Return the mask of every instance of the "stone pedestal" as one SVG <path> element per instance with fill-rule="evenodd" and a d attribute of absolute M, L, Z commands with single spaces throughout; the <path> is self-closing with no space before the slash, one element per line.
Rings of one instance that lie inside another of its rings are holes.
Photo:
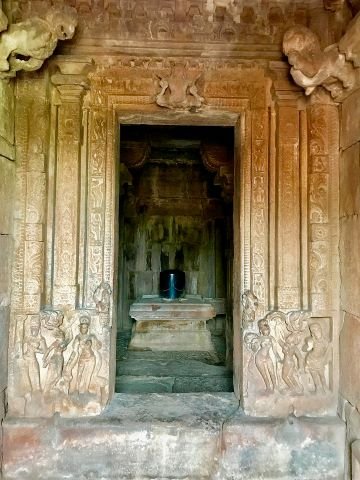
<path fill-rule="evenodd" d="M 211 335 L 206 326 L 206 321 L 216 316 L 215 308 L 209 303 L 204 303 L 202 299 L 192 298 L 184 298 L 174 301 L 168 301 L 159 297 L 150 297 L 144 296 L 141 300 L 131 305 L 129 314 L 136 322 L 132 338 L 130 342 L 129 349 L 137 349 L 144 350 L 148 349 L 156 351 L 204 351 L 215 352 L 211 339 Z"/>

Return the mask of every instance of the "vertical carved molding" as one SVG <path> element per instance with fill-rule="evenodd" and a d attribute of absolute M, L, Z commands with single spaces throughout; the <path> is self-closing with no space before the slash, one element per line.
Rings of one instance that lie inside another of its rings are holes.
<path fill-rule="evenodd" d="M 317 312 L 332 309 L 332 294 L 330 285 L 336 280 L 332 274 L 331 245 L 333 235 L 330 214 L 331 192 L 331 173 L 332 163 L 337 146 L 338 124 L 337 111 L 335 106 L 321 103 L 314 103 L 310 108 L 310 143 L 309 204 L 309 212 L 311 235 L 310 239 L 311 265 L 311 298 L 313 311 Z"/>
<path fill-rule="evenodd" d="M 106 178 L 107 138 L 107 113 L 106 109 L 93 107 L 89 114 L 88 150 L 89 148 L 88 169 L 88 212 L 87 247 L 85 301 L 87 307 L 94 307 L 93 294 L 98 285 L 103 281 L 104 275 L 104 248 L 105 236 Z"/>
<path fill-rule="evenodd" d="M 46 190 L 45 157 L 47 150 L 48 127 L 49 123 L 48 119 L 49 107 L 47 97 L 46 83 L 47 79 L 34 75 L 33 77 L 18 83 L 16 90 L 16 151 L 17 165 L 16 180 L 14 236 L 15 240 L 14 259 L 14 265 L 12 275 L 12 300 L 11 323 L 9 339 L 9 351 L 14 353 L 9 355 L 9 401 L 10 411 L 12 415 L 24 414 L 25 403 L 22 394 L 23 386 L 21 368 L 23 353 L 23 342 L 25 333 L 29 328 L 30 321 L 37 321 L 41 306 L 44 283 L 44 231 Z"/>
<path fill-rule="evenodd" d="M 54 307 L 61 307 L 65 305 L 75 307 L 77 300 L 78 261 L 79 231 L 80 171 L 80 157 L 82 114 L 82 98 L 85 88 L 81 85 L 65 85 L 57 85 L 59 100 L 57 126 L 57 148 L 56 163 L 55 212 L 54 270 L 53 303 Z M 59 81 L 59 75 L 56 80 Z"/>
<path fill-rule="evenodd" d="M 278 266 L 277 273 L 277 305 L 279 309 L 301 309 L 301 272 L 300 249 L 300 176 L 299 153 L 299 112 L 296 105 L 292 105 L 285 101 L 280 101 L 278 109 L 278 140 L 277 199 L 277 262 Z"/>
<path fill-rule="evenodd" d="M 252 111 L 252 161 L 251 168 L 252 172 L 251 187 L 251 260 L 252 274 L 251 289 L 258 299 L 259 303 L 259 312 L 263 315 L 268 308 L 269 299 L 268 290 L 268 140 L 269 122 L 268 109 L 257 109 Z"/>

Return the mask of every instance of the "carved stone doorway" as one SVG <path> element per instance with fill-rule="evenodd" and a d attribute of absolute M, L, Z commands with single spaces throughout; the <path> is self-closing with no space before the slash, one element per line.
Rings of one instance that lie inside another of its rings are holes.
<path fill-rule="evenodd" d="M 238 160 L 234 156 L 234 140 L 236 136 L 233 118 L 222 118 L 218 121 L 187 114 L 173 116 L 172 111 L 161 115 L 140 117 L 136 123 L 133 115 L 120 118 L 119 207 L 119 262 L 117 327 L 118 331 L 116 391 L 134 393 L 148 392 L 232 391 L 233 347 L 233 274 L 234 252 L 240 245 L 234 245 L 233 224 L 234 168 Z M 212 332 L 212 351 L 169 351 L 147 352 L 153 348 L 143 348 L 144 352 L 128 352 L 125 346 L 129 341 L 132 322 L 129 313 L 131 303 L 140 298 L 156 297 L 158 293 L 159 271 L 167 268 L 180 268 L 186 271 L 186 300 L 211 303 L 216 314 L 205 329 Z M 159 374 L 160 384 L 146 385 L 146 367 L 139 372 L 136 365 L 150 363 L 150 377 L 156 377 L 158 363 L 169 365 L 168 382 L 163 383 L 164 367 Z M 176 377 L 179 367 L 184 378 L 192 368 L 203 367 L 208 379 L 202 384 L 201 377 L 189 381 Z M 145 379 L 145 386 L 141 386 L 140 379 Z M 193 361 L 193 366 L 183 365 Z M 173 365 L 175 372 L 170 371 Z"/>

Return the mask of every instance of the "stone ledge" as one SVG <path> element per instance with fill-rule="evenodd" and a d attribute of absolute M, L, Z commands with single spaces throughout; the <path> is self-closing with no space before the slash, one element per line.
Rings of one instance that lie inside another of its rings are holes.
<path fill-rule="evenodd" d="M 215 394 L 160 394 L 137 395 L 117 394 L 109 407 L 99 417 L 70 419 L 55 417 L 48 419 L 22 419 L 8 418 L 4 425 L 4 479 L 39 480 L 43 479 L 52 480 L 74 479 L 78 480 L 163 479 L 223 480 L 262 479 L 302 480 L 339 479 L 343 476 L 344 425 L 338 418 L 264 419 L 246 417 L 238 408 L 238 402 L 232 393 Z"/>

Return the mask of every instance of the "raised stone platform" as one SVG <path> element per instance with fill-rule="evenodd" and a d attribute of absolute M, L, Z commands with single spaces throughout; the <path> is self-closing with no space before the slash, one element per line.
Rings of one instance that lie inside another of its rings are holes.
<path fill-rule="evenodd" d="M 5 480 L 143 480 L 147 479 L 230 480 L 301 480 L 341 480 L 343 476 L 345 430 L 344 425 L 339 418 L 312 418 L 262 419 L 244 416 L 234 395 L 230 393 L 215 394 L 157 394 L 139 395 L 117 394 L 108 408 L 100 416 L 91 418 L 66 419 L 56 416 L 50 419 L 7 419 L 3 426 L 4 436 L 4 455 L 3 464 Z"/>
<path fill-rule="evenodd" d="M 136 320 L 134 332 L 129 345 L 129 349 L 164 351 L 215 351 L 211 341 L 211 334 L 206 325 L 207 320 L 216 317 L 216 311 L 213 305 L 195 297 L 187 297 L 172 301 L 149 295 L 142 298 L 131 305 L 129 313 L 132 318 Z"/>

